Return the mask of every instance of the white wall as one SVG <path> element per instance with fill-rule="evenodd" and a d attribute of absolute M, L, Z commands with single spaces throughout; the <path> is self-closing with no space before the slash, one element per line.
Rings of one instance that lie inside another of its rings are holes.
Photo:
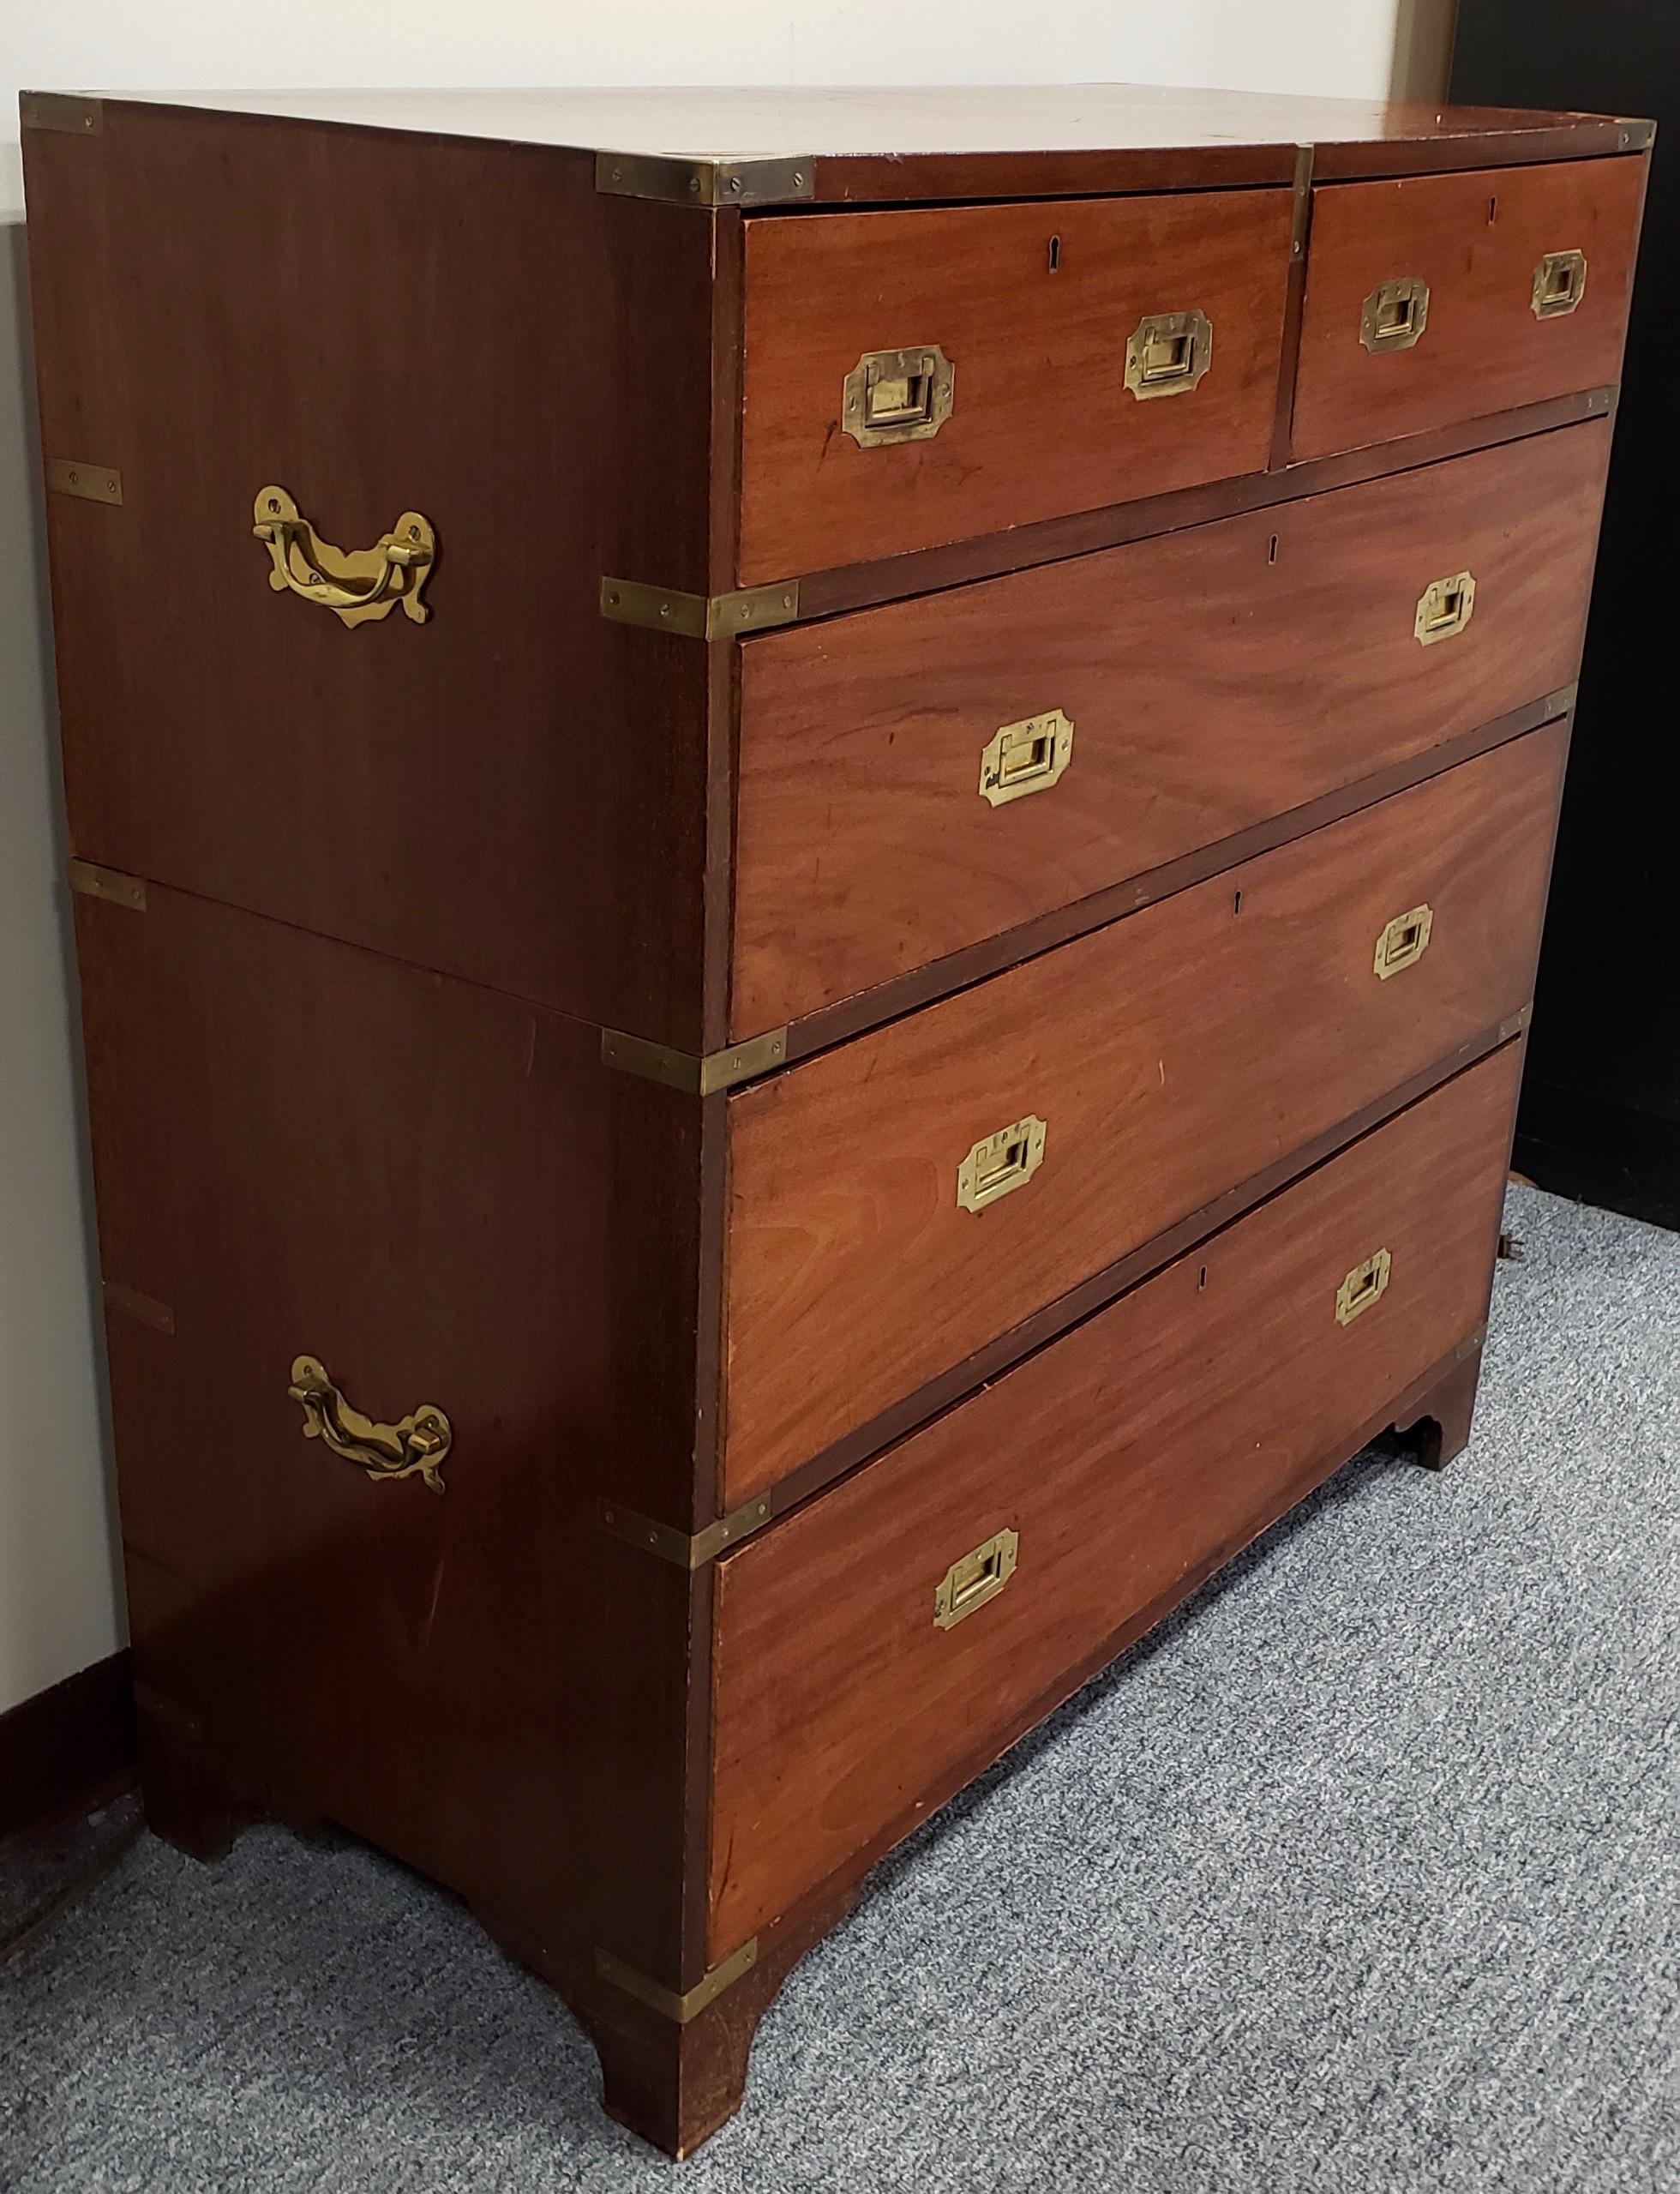
<path fill-rule="evenodd" d="M 1443 87 L 1451 0 L 632 0 L 587 10 L 566 0 L 290 0 L 285 7 L 231 6 L 218 0 L 1 0 L 0 85 L 0 1711 L 113 1650 L 119 1625 L 87 1266 L 86 1220 L 51 742 L 45 699 L 39 516 L 21 331 L 21 244 L 15 94 L 28 88 L 704 83 L 1139 81 L 1381 97 L 1393 91 L 1434 99 Z"/>

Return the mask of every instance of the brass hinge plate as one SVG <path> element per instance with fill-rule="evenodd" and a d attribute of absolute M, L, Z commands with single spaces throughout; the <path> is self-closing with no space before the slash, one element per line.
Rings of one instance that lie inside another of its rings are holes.
<path fill-rule="evenodd" d="M 62 93 L 25 91 L 20 94 L 20 121 L 24 129 L 50 130 L 83 135 L 101 134 L 103 124 L 103 102 L 98 99 Z"/>
<path fill-rule="evenodd" d="M 45 464 L 45 483 L 49 491 L 119 507 L 124 502 L 121 472 L 116 467 L 70 460 L 50 459 Z"/>
<path fill-rule="evenodd" d="M 597 1948 L 596 1968 L 601 1977 L 679 2024 L 687 2024 L 757 1963 L 758 1940 L 754 1936 L 711 1971 L 690 1990 L 679 1993 L 650 1980 L 609 1951 Z"/>
<path fill-rule="evenodd" d="M 615 1030 L 603 1029 L 601 1053 L 603 1064 L 693 1095 L 708 1096 L 780 1067 L 785 1061 L 789 1032 L 786 1026 L 706 1055 L 692 1055 Z"/>
<path fill-rule="evenodd" d="M 691 1572 L 705 1566 L 727 1549 L 740 1542 L 770 1520 L 771 1504 L 767 1496 L 747 1502 L 696 1534 L 688 1534 L 649 1518 L 619 1503 L 603 1499 L 599 1503 L 600 1520 L 604 1529 L 631 1544 Z"/>
<path fill-rule="evenodd" d="M 69 883 L 72 893 L 121 905 L 135 911 L 146 912 L 147 904 L 147 887 L 143 880 L 75 858 L 69 863 Z"/>
<path fill-rule="evenodd" d="M 633 581 L 603 576 L 601 583 L 600 613 L 610 620 L 707 640 L 738 636 L 794 622 L 798 616 L 799 586 L 796 580 L 710 597 L 652 586 Z"/>
<path fill-rule="evenodd" d="M 814 195 L 814 161 L 809 157 L 740 159 L 690 159 L 601 151 L 597 155 L 596 181 L 597 191 L 710 209 L 809 201 Z"/>

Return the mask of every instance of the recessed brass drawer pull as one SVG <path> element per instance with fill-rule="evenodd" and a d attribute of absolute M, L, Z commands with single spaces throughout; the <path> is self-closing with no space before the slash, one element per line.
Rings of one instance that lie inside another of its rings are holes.
<path fill-rule="evenodd" d="M 1128 342 L 1125 374 L 1125 387 L 1140 400 L 1186 393 L 1196 387 L 1212 365 L 1213 322 L 1199 310 L 1145 316 Z"/>
<path fill-rule="evenodd" d="M 393 1425 L 374 1422 L 350 1406 L 319 1361 L 304 1355 L 293 1361 L 289 1394 L 303 1407 L 305 1438 L 321 1438 L 332 1452 L 362 1467 L 375 1481 L 397 1480 L 418 1473 L 435 1493 L 445 1490 L 441 1471 L 453 1446 L 453 1428 L 442 1410 L 425 1404 Z"/>
<path fill-rule="evenodd" d="M 1472 573 L 1465 571 L 1433 581 L 1418 600 L 1413 630 L 1419 644 L 1429 646 L 1461 633 L 1470 622 L 1475 602 L 1476 583 Z"/>
<path fill-rule="evenodd" d="M 1378 978 L 1383 980 L 1418 962 L 1429 945 L 1432 925 L 1432 909 L 1425 903 L 1391 920 L 1378 939 L 1374 957 L 1374 971 Z"/>
<path fill-rule="evenodd" d="M 1377 354 L 1409 349 L 1416 345 L 1425 331 L 1430 294 L 1428 283 L 1418 278 L 1401 278 L 1380 284 L 1365 300 L 1361 319 L 1361 341 L 1370 353 Z"/>
<path fill-rule="evenodd" d="M 1587 261 L 1584 253 L 1577 249 L 1545 255 L 1534 271 L 1531 307 L 1537 319 L 1562 316 L 1572 313 L 1582 301 L 1587 279 Z"/>
<path fill-rule="evenodd" d="M 959 1168 L 957 1199 L 961 1208 L 977 1212 L 1027 1183 L 1043 1158 L 1047 1131 L 1046 1121 L 1035 1115 L 1029 1115 L 976 1142 Z"/>
<path fill-rule="evenodd" d="M 1058 783 L 1071 760 L 1074 724 L 1059 708 L 1044 714 L 1002 726 L 981 752 L 979 794 L 995 808 Z"/>
<path fill-rule="evenodd" d="M 435 556 L 435 534 L 429 522 L 417 512 L 404 512 L 394 526 L 369 550 L 345 551 L 321 540 L 286 490 L 271 484 L 255 497 L 254 536 L 267 545 L 273 563 L 268 582 L 274 592 L 291 592 L 305 600 L 332 610 L 346 627 L 385 617 L 399 604 L 411 621 L 423 624 L 431 613 L 418 598 Z"/>
<path fill-rule="evenodd" d="M 1018 1534 L 1007 1527 L 952 1564 L 935 1591 L 933 1620 L 937 1627 L 948 1631 L 1001 1592 L 1016 1569 L 1018 1557 Z"/>
<path fill-rule="evenodd" d="M 1335 1301 L 1335 1316 L 1337 1324 L 1346 1326 L 1377 1302 L 1389 1286 L 1392 1262 L 1389 1252 L 1384 1247 L 1350 1271 L 1338 1288 Z"/>
<path fill-rule="evenodd" d="M 954 398 L 954 367 L 938 344 L 865 354 L 843 382 L 842 425 L 860 446 L 866 448 L 931 438 L 951 416 Z"/>

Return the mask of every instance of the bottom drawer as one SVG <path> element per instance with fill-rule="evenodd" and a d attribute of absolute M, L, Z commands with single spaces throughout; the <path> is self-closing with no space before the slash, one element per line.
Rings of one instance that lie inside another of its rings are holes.
<path fill-rule="evenodd" d="M 1345 1459 L 1393 1404 L 1480 1325 L 1485 1312 L 1521 1056 L 1511 1044 L 1463 1073 L 719 1563 L 715 1609 L 711 1954 L 722 1957 L 831 1873 L 886 1845 L 980 1769 L 1144 1619 L 1152 1620 Z M 1009 1533 L 993 1559 L 939 1589 L 956 1564 Z"/>

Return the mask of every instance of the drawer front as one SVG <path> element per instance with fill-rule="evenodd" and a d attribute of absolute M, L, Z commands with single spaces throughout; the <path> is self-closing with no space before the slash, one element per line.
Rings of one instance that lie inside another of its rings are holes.
<path fill-rule="evenodd" d="M 1262 191 L 751 219 L 746 242 L 740 581 L 747 585 L 892 555 L 1257 469 L 1267 463 L 1275 409 L 1292 217 L 1290 192 Z M 1197 314 L 1208 326 L 1159 329 L 1139 367 L 1143 394 L 1128 388 L 1128 352 L 1146 321 Z"/>
<path fill-rule="evenodd" d="M 742 648 L 732 1016 L 736 1037 L 777 1025 L 1204 846 L 1437 745 L 1567 683 L 1577 667 L 1611 432 L 1605 421 L 1070 562 L 753 640 Z M 1472 616 L 1449 644 L 1419 643 L 1419 603 L 1431 583 L 1467 569 L 1476 580 Z"/>
<path fill-rule="evenodd" d="M 1327 185 L 1315 191 L 1292 442 L 1298 460 L 1325 454 L 1615 382 L 1619 374 L 1646 161 L 1633 156 L 1384 182 Z M 1586 263 L 1577 299 L 1572 299 L 1569 259 L 1577 253 Z"/>
<path fill-rule="evenodd" d="M 1227 1189 L 1261 1173 L 1521 1009 L 1530 995 L 1566 732 L 1561 724 L 1540 730 L 729 1098 L 724 1506 L 745 1500 Z M 1375 955 L 1389 923 L 1426 905 L 1432 921 L 1421 955 L 1379 978 Z"/>
<path fill-rule="evenodd" d="M 1382 1413 L 1475 1331 L 1485 1312 L 1519 1064 L 1515 1045 L 1485 1061 L 720 1564 L 715 1618 L 711 1954 L 723 1955 L 833 1871 L 882 1846 L 985 1764 L 1128 1629 L 1153 1619 L 1336 1464 Z M 1345 1325 L 1336 1319 L 1337 1290 L 1379 1250 L 1388 1252 L 1386 1289 Z M 1006 1531 L 1017 1543 L 971 1571 L 968 1614 L 935 1608 L 947 1572 Z"/>

